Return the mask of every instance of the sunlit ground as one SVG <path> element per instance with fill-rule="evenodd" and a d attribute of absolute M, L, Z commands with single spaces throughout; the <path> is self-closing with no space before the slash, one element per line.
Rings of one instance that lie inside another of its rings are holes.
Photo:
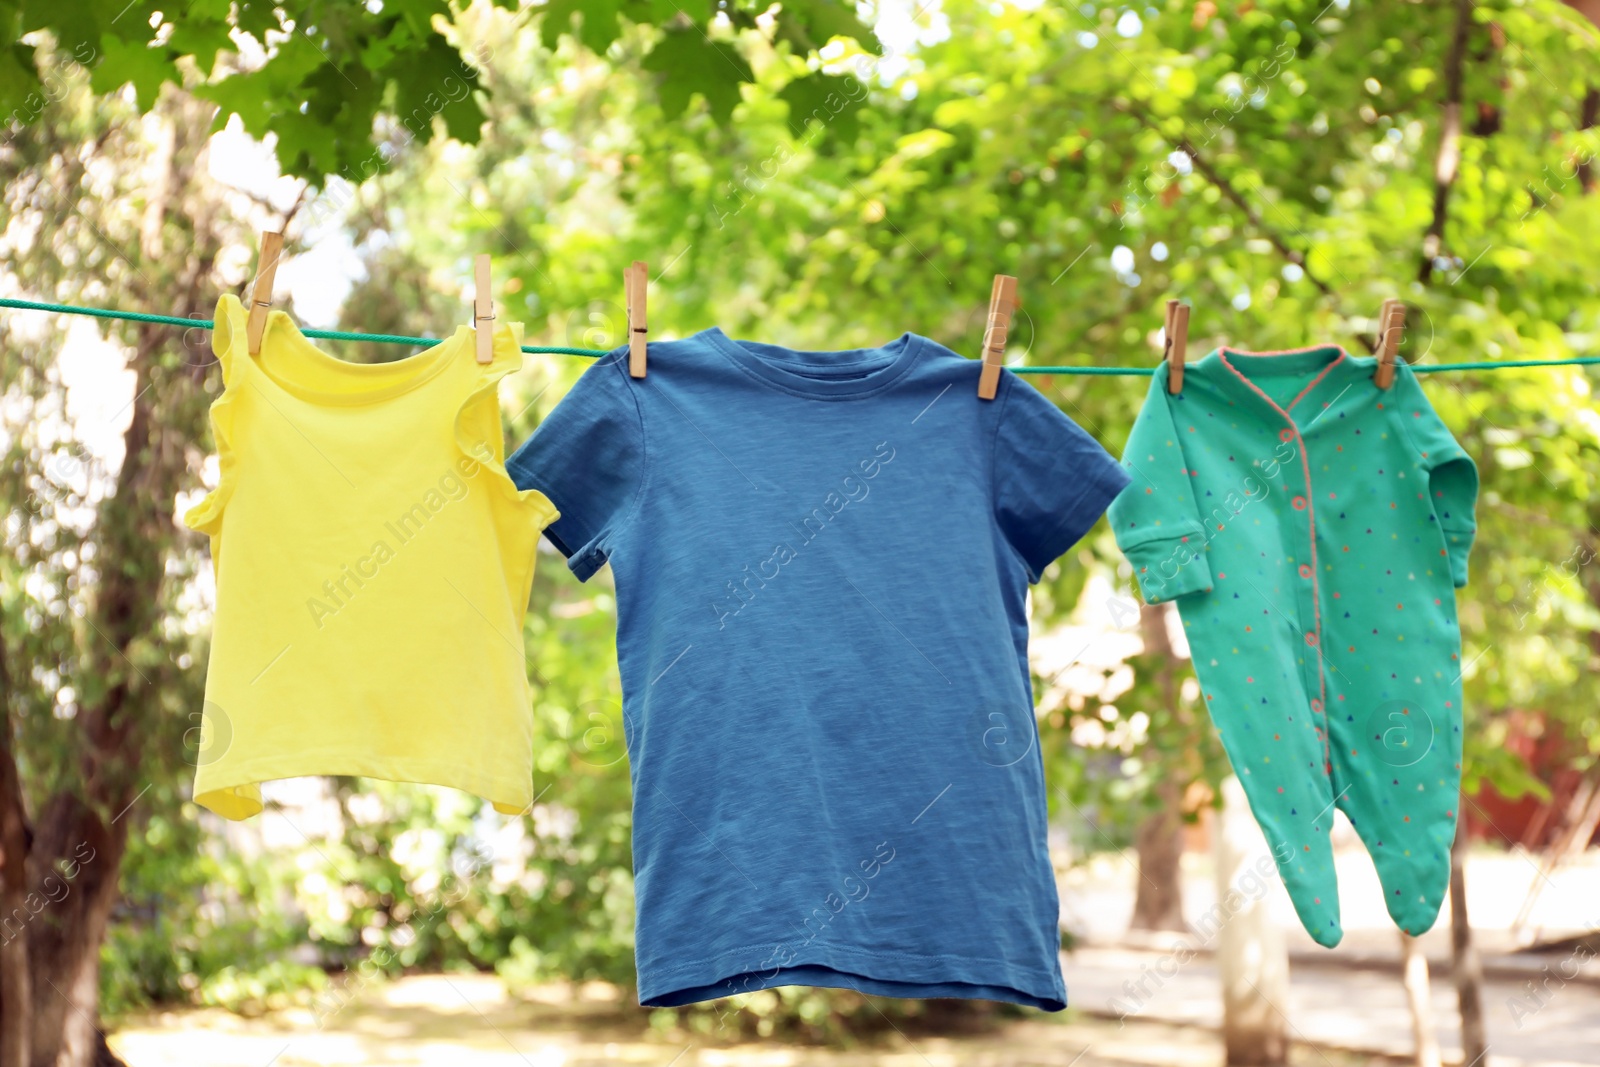
<path fill-rule="evenodd" d="M 894 1035 L 846 1050 L 800 1047 L 779 1042 L 732 1044 L 694 1035 L 652 1032 L 645 1015 L 604 987 L 542 987 L 521 995 L 511 995 L 495 976 L 428 975 L 366 987 L 341 1010 L 325 1013 L 320 1025 L 313 1011 L 298 1008 L 249 1020 L 220 1010 L 185 1010 L 129 1019 L 110 1042 L 131 1067 L 165 1067 L 175 1063 L 233 1067 L 307 1067 L 311 1065 L 449 1065 L 459 1067 L 580 1067 L 603 1064 L 673 1065 L 677 1067 L 807 1067 L 826 1064 L 832 1067 L 1064 1067 L 1076 1059 L 1077 1067 L 1116 1063 L 1160 1067 L 1215 1067 L 1224 1061 L 1219 1038 L 1205 1031 L 1137 1021 L 1120 1028 L 1115 1021 L 1043 1016 L 1008 1022 L 981 1036 L 954 1038 Z M 1301 1047 L 1293 1055 L 1296 1067 L 1352 1067 L 1372 1060 Z"/>
<path fill-rule="evenodd" d="M 661 1032 L 626 994 L 604 984 L 550 985 L 510 992 L 497 977 L 475 974 L 418 976 L 325 992 L 310 1006 L 246 1018 L 216 1008 L 165 1011 L 119 1019 L 110 1043 L 131 1066 L 303 1067 L 307 1065 L 446 1064 L 468 1067 L 563 1067 L 605 1063 L 714 1067 L 726 1065 L 876 1067 L 1002 1066 L 1079 1067 L 1116 1063 L 1157 1067 L 1209 1067 L 1222 1064 L 1220 982 L 1206 942 L 1194 942 L 1201 954 L 1151 987 L 1125 1027 L 1112 1018 L 1129 999 L 1124 982 L 1161 968 L 1164 950 L 1125 939 L 1136 875 L 1131 857 L 1108 854 L 1075 870 L 1062 887 L 1067 923 L 1082 940 L 1062 961 L 1070 998 L 1078 1010 L 1051 1017 L 1037 1013 L 974 1036 L 936 1037 L 912 1030 L 862 1041 L 843 1051 L 772 1041 L 737 1044 L 692 1033 Z M 1492 1067 L 1600 1064 L 1600 963 L 1572 952 L 1541 955 L 1518 951 L 1530 942 L 1593 928 L 1593 902 L 1600 899 L 1600 853 L 1591 853 L 1550 872 L 1524 926 L 1516 924 L 1541 869 L 1527 854 L 1477 850 L 1468 862 L 1470 908 L 1487 972 L 1483 993 Z M 1299 1067 L 1406 1062 L 1414 1041 L 1397 965 L 1398 944 L 1365 853 L 1352 847 L 1339 855 L 1347 941 L 1332 952 L 1310 944 L 1278 888 L 1270 898 L 1293 957 L 1288 1012 Z M 1447 1064 L 1460 1062 L 1459 1017 L 1449 970 L 1449 913 L 1421 941 L 1432 962 L 1432 1019 Z M 1183 866 L 1187 915 L 1200 915 L 1215 897 L 1205 857 L 1190 855 Z"/>

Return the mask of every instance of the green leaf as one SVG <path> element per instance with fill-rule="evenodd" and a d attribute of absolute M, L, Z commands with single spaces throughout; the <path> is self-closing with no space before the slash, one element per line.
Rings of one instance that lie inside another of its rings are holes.
<path fill-rule="evenodd" d="M 102 32 L 99 20 L 89 0 L 25 0 L 22 6 L 20 30 L 24 33 L 46 28 L 55 35 L 58 46 L 63 52 L 74 55 L 96 54 Z"/>
<path fill-rule="evenodd" d="M 173 58 L 164 48 L 151 47 L 141 43 L 129 43 L 107 35 L 101 42 L 103 58 L 92 70 L 91 85 L 97 93 L 108 94 L 131 82 L 135 88 L 139 107 L 146 110 L 153 104 L 164 81 L 178 79 Z"/>
<path fill-rule="evenodd" d="M 260 40 L 268 31 L 280 29 L 282 25 L 277 6 L 269 0 L 244 0 L 238 5 L 237 24 L 239 29 L 250 34 Z"/>
<path fill-rule="evenodd" d="M 209 84 L 197 87 L 194 91 L 197 97 L 211 101 L 219 106 L 214 128 L 219 129 L 225 126 L 230 115 L 238 114 L 246 130 L 257 136 L 264 136 L 271 114 L 269 102 L 246 75 L 234 75 Z"/>
<path fill-rule="evenodd" d="M 731 46 L 710 40 L 698 29 L 668 32 L 643 60 L 643 67 L 660 75 L 660 100 L 663 112 L 669 118 L 676 118 L 684 114 L 692 97 L 697 94 L 704 97 L 714 119 L 720 124 L 726 124 L 731 118 L 733 108 L 741 101 L 740 84 L 754 80 L 752 71 L 741 55 Z"/>
<path fill-rule="evenodd" d="M 817 72 L 793 80 L 777 95 L 789 105 L 789 124 L 791 132 L 798 137 L 805 136 L 811 123 L 819 124 L 821 136 L 848 144 L 854 142 L 859 132 L 859 110 L 866 98 L 866 86 L 853 76 L 832 75 Z"/>
<path fill-rule="evenodd" d="M 0 100 L 13 108 L 12 115 L 20 113 L 26 123 L 38 118 L 39 110 L 37 106 L 30 106 L 29 97 L 35 94 L 41 83 L 33 61 L 34 52 L 32 48 L 18 44 L 0 51 Z"/>
<path fill-rule="evenodd" d="M 459 54 L 442 38 L 436 35 L 429 39 L 422 53 L 409 55 L 403 60 L 405 71 L 393 70 L 397 90 L 396 107 L 409 126 L 424 142 L 431 137 L 431 116 L 442 116 L 449 136 L 465 143 L 476 143 L 486 117 L 473 95 L 474 85 L 461 74 L 462 61 Z M 420 115 L 427 115 L 426 129 L 418 129 L 413 121 Z"/>
<path fill-rule="evenodd" d="M 622 0 L 550 0 L 545 6 L 540 29 L 541 39 L 546 48 L 554 49 L 562 33 L 573 33 L 571 27 L 574 16 L 579 17 L 580 25 L 575 35 L 584 46 L 597 54 L 603 54 L 620 35 L 619 12 Z"/>
<path fill-rule="evenodd" d="M 234 46 L 230 36 L 230 27 L 224 9 L 222 18 L 212 19 L 196 17 L 192 11 L 175 25 L 167 41 L 168 47 L 181 55 L 192 56 L 202 74 L 209 75 L 215 66 L 217 56 L 220 52 L 232 50 Z"/>
<path fill-rule="evenodd" d="M 642 0 L 648 11 L 648 17 L 630 11 L 630 17 L 636 22 L 647 22 L 664 27 L 676 17 L 684 17 L 696 25 L 703 27 L 710 21 L 714 10 L 718 5 L 717 0 Z"/>
<path fill-rule="evenodd" d="M 882 46 L 869 27 L 857 17 L 855 3 L 836 0 L 784 0 L 778 19 L 776 37 L 791 44 L 802 55 L 819 49 L 835 36 L 856 40 L 863 48 L 875 54 L 881 54 Z"/>
<path fill-rule="evenodd" d="M 270 132 L 277 137 L 276 154 L 285 173 L 305 176 L 337 173 L 341 165 L 340 160 L 341 151 L 344 147 L 332 127 L 296 113 L 275 119 Z M 258 137 L 264 136 L 264 132 L 252 131 Z"/>
<path fill-rule="evenodd" d="M 452 18 L 449 6 L 441 0 L 386 0 L 382 14 L 397 16 L 397 21 L 405 25 L 414 40 L 434 36 L 433 21 L 436 15 L 448 21 Z"/>
<path fill-rule="evenodd" d="M 365 68 L 353 65 L 346 69 L 326 62 L 301 82 L 305 90 L 306 118 L 326 126 L 351 125 L 350 115 L 369 116 L 379 103 L 379 86 L 371 72 Z M 370 132 L 365 129 L 352 129 L 344 131 L 364 137 Z M 358 123 L 371 120 L 362 118 Z"/>

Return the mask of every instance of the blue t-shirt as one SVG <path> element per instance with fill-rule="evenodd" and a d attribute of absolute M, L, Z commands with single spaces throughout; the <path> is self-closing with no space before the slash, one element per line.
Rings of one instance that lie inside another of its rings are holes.
<path fill-rule="evenodd" d="M 545 492 L 562 514 L 545 532 L 583 580 L 609 562 L 616 586 L 623 714 L 632 783 L 638 990 L 643 1006 L 675 1006 L 778 985 L 837 986 L 890 997 L 985 997 L 1059 1011 L 1066 1003 L 1059 961 L 1058 896 L 1046 839 L 1046 798 L 1027 658 L 1026 590 L 1048 564 L 1081 538 L 1130 479 L 1102 447 L 1028 383 L 1005 371 L 993 403 L 977 397 L 978 364 L 913 333 L 878 348 L 813 353 L 731 339 L 715 327 L 679 341 L 651 342 L 647 378 L 629 378 L 624 348 L 596 362 L 507 464 L 516 485 Z"/>

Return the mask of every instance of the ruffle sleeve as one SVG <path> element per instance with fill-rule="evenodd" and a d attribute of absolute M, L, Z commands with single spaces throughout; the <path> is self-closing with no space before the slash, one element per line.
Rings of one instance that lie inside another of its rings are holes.
<path fill-rule="evenodd" d="M 236 430 L 237 398 L 248 370 L 249 357 L 246 345 L 246 312 L 236 296 L 225 294 L 217 302 L 212 333 L 212 345 L 223 375 L 224 389 L 210 407 L 209 420 L 220 473 L 218 486 L 184 514 L 184 523 L 195 531 L 213 536 L 219 533 L 225 507 L 237 480 Z"/>

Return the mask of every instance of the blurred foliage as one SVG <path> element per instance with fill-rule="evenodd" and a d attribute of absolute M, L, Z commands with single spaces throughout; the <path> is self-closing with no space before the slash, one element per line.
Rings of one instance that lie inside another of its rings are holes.
<path fill-rule="evenodd" d="M 308 939 L 309 925 L 294 904 L 295 868 L 276 855 L 249 856 L 226 851 L 219 840 L 207 840 L 198 821 L 187 812 L 154 814 L 131 840 L 122 878 L 123 899 L 116 910 L 103 955 L 102 1009 L 112 1014 L 153 1004 L 191 1000 L 243 1010 L 282 1004 L 290 993 L 324 987 L 327 974 L 294 952 Z"/>
<path fill-rule="evenodd" d="M 1203 806 L 1221 803 L 1218 786 L 1231 770 L 1204 708 L 1188 661 L 1142 652 L 1111 670 L 1096 669 L 1100 682 L 1041 704 L 1041 740 L 1048 767 L 1053 814 L 1073 830 L 1072 842 L 1078 854 L 1128 847 L 1142 819 L 1176 793 L 1184 820 L 1193 821 Z"/>
<path fill-rule="evenodd" d="M 1590 170 L 1600 142 L 1583 103 L 1600 79 L 1596 28 L 1552 0 L 1486 0 L 1468 5 L 1265 0 L 1149 6 L 947 3 L 880 13 L 871 43 L 827 4 L 790 5 L 769 25 L 741 5 L 705 39 L 642 2 L 594 5 L 562 1 L 530 21 L 483 3 L 460 12 L 444 34 L 461 53 L 485 56 L 473 117 L 386 140 L 380 166 L 337 178 L 368 145 L 384 70 L 433 43 L 427 17 L 380 48 L 376 26 L 436 7 L 422 2 L 315 14 L 280 5 L 271 17 L 341 28 L 322 59 L 286 48 L 259 69 L 191 87 L 240 111 L 252 132 L 274 131 L 285 170 L 313 178 L 293 207 L 234 194 L 204 208 L 227 221 L 215 284 L 242 285 L 258 230 L 288 224 L 290 255 L 347 247 L 363 266 L 339 312 L 346 328 L 435 335 L 466 312 L 460 295 L 475 251 L 494 252 L 501 315 L 527 323 L 529 343 L 609 348 L 623 340 L 620 269 L 635 257 L 651 263 L 651 333 L 668 338 L 708 326 L 797 346 L 850 348 L 910 329 L 974 353 L 994 272 L 1020 276 L 1022 301 L 1010 357 L 1036 365 L 1155 365 L 1165 298 L 1192 301 L 1191 359 L 1220 342 L 1268 350 L 1328 339 L 1364 353 L 1382 299 L 1397 294 L 1411 309 L 1402 356 L 1416 362 L 1556 358 L 1600 352 L 1600 205 Z M 564 977 L 632 984 L 629 787 L 614 657 L 615 596 L 606 574 L 583 586 L 544 551 L 524 632 L 535 696 L 537 803 L 530 818 L 505 819 L 465 796 L 361 780 L 331 783 L 332 821 L 301 830 L 287 801 L 248 827 L 224 827 L 189 804 L 183 737 L 202 688 L 204 546 L 181 534 L 169 554 L 168 632 L 148 650 L 166 709 L 144 764 L 153 790 L 138 810 L 102 975 L 108 1009 L 183 997 L 250 1009 L 296 994 L 331 1012 L 354 984 L 408 968 L 491 967 L 514 984 Z M 1542 790 L 1510 744 L 1530 716 L 1568 739 L 1569 765 L 1589 767 L 1600 746 L 1600 421 L 1592 369 L 1426 375 L 1427 393 L 1482 470 L 1479 540 L 1461 602 L 1467 710 L 1466 790 Z M 1179 783 L 1189 804 L 1226 771 L 1184 664 L 1136 655 L 1074 697 L 1036 678 L 1053 814 L 1080 851 L 1124 845 L 1160 781 Z M 6 417 L 4 635 L 31 682 L 14 713 L 32 782 L 66 777 L 71 688 L 97 684 L 77 666 L 71 599 L 92 582 L 93 532 L 64 528 L 29 504 L 71 448 Z M 99 141 L 130 176 L 159 133 L 137 128 L 140 109 L 203 135 L 211 116 L 170 86 L 182 42 L 139 58 L 146 92 L 93 96 L 79 77 L 47 102 L 34 135 L 6 145 L 7 179 L 42 176 Z M 780 990 L 651 1016 L 661 1029 L 828 1039 L 932 1009 L 828 991 Z M 1048 572 L 1032 596 L 1035 630 L 1126 628 L 1111 605 L 1084 594 L 1093 575 L 1127 598 L 1132 578 L 1103 525 Z M 104 250 L 11 266 L 34 296 L 165 310 L 159 293 L 103 284 L 121 268 Z M 1117 453 L 1147 386 L 1141 378 L 1037 376 L 1029 380 Z M 1439 247 L 1429 247 L 1449 45 L 1466 10 L 1460 165 Z M 508 440 L 521 441 L 578 377 L 583 360 L 539 355 L 505 389 Z M 61 403 L 51 335 L 0 374 L 4 398 Z M 136 224 L 142 195 L 129 182 L 86 188 L 75 209 L 115 234 Z M 328 64 L 355 65 L 371 82 L 330 119 Z M 109 49 L 94 86 L 108 88 L 127 49 Z M 350 345 L 351 359 L 399 359 L 403 350 Z M 215 26 L 259 11 L 219 7 Z"/>

